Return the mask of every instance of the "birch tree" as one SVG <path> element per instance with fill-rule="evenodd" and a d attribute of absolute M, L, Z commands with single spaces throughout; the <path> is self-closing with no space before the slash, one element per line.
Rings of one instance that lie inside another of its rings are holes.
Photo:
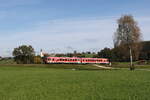
<path fill-rule="evenodd" d="M 131 64 L 131 68 L 133 64 L 132 65 L 132 60 L 138 60 L 141 47 L 140 43 L 142 39 L 142 37 L 141 39 L 142 35 L 140 31 L 140 27 L 139 29 L 137 22 L 134 20 L 133 16 L 129 15 L 125 15 L 123 16 L 119 19 L 118 20 L 118 26 L 117 30 L 114 35 L 114 47 L 120 47 L 123 49 L 119 52 L 123 52 L 124 56 L 125 57 L 130 58 Z"/>

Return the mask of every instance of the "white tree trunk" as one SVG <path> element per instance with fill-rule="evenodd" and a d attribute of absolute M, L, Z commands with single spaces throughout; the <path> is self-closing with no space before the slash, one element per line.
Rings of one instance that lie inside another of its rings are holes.
<path fill-rule="evenodd" d="M 132 51 L 131 46 L 130 49 L 130 64 L 132 68 L 133 62 Z"/>

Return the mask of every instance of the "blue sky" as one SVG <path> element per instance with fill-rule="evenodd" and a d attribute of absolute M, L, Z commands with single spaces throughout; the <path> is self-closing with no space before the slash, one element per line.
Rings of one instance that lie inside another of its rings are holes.
<path fill-rule="evenodd" d="M 37 53 L 39 52 L 42 47 L 45 52 L 53 53 L 60 52 L 72 52 L 73 50 L 82 51 L 97 51 L 107 46 L 107 47 L 113 48 L 113 44 L 112 37 L 113 39 L 113 34 L 116 30 L 117 26 L 116 20 L 125 14 L 132 14 L 140 27 L 143 34 L 143 40 L 149 40 L 150 38 L 149 32 L 150 32 L 149 25 L 150 27 L 150 14 L 149 12 L 150 8 L 149 3 L 150 5 L 150 0 L 0 0 L 0 36 L 1 34 L 0 41 L 0 56 L 11 56 L 12 49 L 18 46 L 24 44 L 28 44 L 32 45 L 35 49 Z"/>

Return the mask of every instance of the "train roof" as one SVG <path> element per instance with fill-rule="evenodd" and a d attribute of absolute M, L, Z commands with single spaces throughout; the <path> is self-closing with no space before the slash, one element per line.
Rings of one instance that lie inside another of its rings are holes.
<path fill-rule="evenodd" d="M 106 58 L 85 58 L 73 57 L 48 57 L 46 58 L 51 58 L 60 59 L 58 58 L 67 59 L 65 58 L 74 59 L 108 59 Z"/>

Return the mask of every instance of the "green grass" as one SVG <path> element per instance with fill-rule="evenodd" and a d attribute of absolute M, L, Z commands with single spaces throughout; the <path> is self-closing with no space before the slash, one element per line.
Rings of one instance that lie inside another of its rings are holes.
<path fill-rule="evenodd" d="M 134 70 L 136 71 L 122 70 L 78 70 L 66 69 L 62 69 L 58 68 L 65 65 L 58 65 L 56 66 L 60 66 L 56 69 L 52 67 L 41 67 L 37 65 L 33 67 L 27 65 L 23 67 L 23 65 L 13 66 L 8 65 L 3 67 L 1 64 L 0 71 L 0 100 L 149 100 L 150 96 L 149 94 L 150 92 L 150 72 L 146 71 Z"/>
<path fill-rule="evenodd" d="M 3 59 L 5 60 L 0 60 L 0 64 L 16 64 L 14 60 L 12 59 Z"/>
<path fill-rule="evenodd" d="M 117 68 L 129 68 L 130 66 L 130 62 L 113 62 L 112 65 L 112 67 Z M 141 65 L 136 63 L 138 62 L 133 62 L 133 63 L 136 69 L 137 68 L 150 68 L 150 64 L 145 64 Z"/>
<path fill-rule="evenodd" d="M 35 68 L 33 67 L 40 68 L 44 68 L 59 69 L 69 69 L 84 70 L 100 70 L 102 69 L 95 66 L 92 65 L 94 64 L 85 64 L 87 65 L 81 64 L 0 64 L 0 67 L 31 67 Z"/>

